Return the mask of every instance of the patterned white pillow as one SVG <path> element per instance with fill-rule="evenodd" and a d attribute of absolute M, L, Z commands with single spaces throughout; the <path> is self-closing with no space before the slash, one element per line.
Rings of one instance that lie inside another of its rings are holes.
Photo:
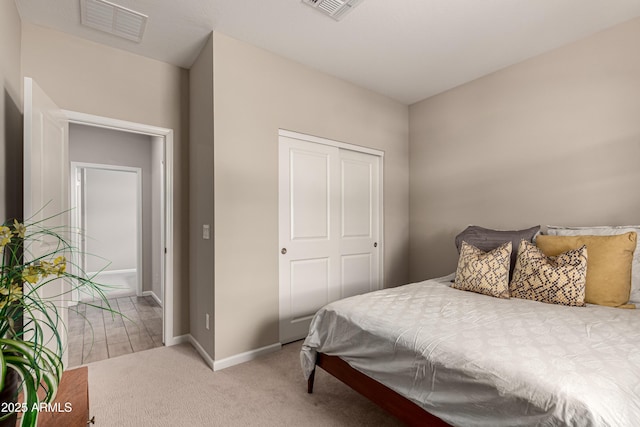
<path fill-rule="evenodd" d="M 459 259 L 454 282 L 452 287 L 457 289 L 479 293 L 500 298 L 509 298 L 509 279 L 510 259 L 513 242 L 509 241 L 486 253 L 463 240 L 461 247 Z"/>
<path fill-rule="evenodd" d="M 572 306 L 585 306 L 585 290 L 587 267 L 587 246 L 565 252 L 555 257 L 548 257 L 535 245 L 524 240 L 520 245 L 512 278 L 509 288 L 511 297 L 534 300 L 542 302 Z"/>

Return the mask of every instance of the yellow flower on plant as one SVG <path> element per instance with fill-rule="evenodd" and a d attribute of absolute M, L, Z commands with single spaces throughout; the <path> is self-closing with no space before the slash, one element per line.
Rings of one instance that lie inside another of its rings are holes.
<path fill-rule="evenodd" d="M 36 284 L 39 280 L 40 276 L 40 270 L 38 267 L 34 266 L 29 266 L 24 269 L 22 273 L 22 280 L 32 284 Z"/>
<path fill-rule="evenodd" d="M 42 276 L 45 277 L 51 275 L 57 274 L 58 272 L 57 267 L 53 264 L 49 262 L 45 261 L 41 261 L 39 265 L 39 269 Z"/>
<path fill-rule="evenodd" d="M 22 295 L 22 288 L 18 285 L 14 283 L 13 283 L 8 287 L 4 287 L 0 288 L 0 295 L 4 297 L 8 296 L 12 296 L 10 297 L 15 300 L 19 299 Z"/>
<path fill-rule="evenodd" d="M 11 242 L 11 238 L 12 234 L 10 228 L 6 226 L 0 226 L 0 247 L 4 247 L 5 246 L 9 243 Z"/>
<path fill-rule="evenodd" d="M 65 272 L 66 268 L 66 257 L 64 256 L 58 256 L 58 257 L 54 259 L 54 265 L 56 269 L 56 272 L 58 276 L 62 275 Z"/>
<path fill-rule="evenodd" d="M 4 307 L 6 304 L 18 301 L 22 298 L 23 295 L 21 286 L 17 284 L 12 283 L 9 289 L 5 287 L 0 288 L 0 309 Z"/>
<path fill-rule="evenodd" d="M 15 301 L 19 300 L 23 296 L 23 292 L 22 287 L 18 284 L 12 284 L 11 287 L 11 299 Z"/>
<path fill-rule="evenodd" d="M 14 219 L 14 235 L 18 236 L 18 237 L 23 239 L 25 237 L 26 231 L 26 226 L 23 224 Z"/>

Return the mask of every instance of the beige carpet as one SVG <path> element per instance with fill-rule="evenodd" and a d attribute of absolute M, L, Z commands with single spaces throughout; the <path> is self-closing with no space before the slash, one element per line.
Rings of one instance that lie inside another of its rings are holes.
<path fill-rule="evenodd" d="M 306 382 L 303 378 L 299 360 L 300 342 L 284 346 L 282 350 L 253 361 L 215 372 L 211 371 L 189 344 L 157 348 L 89 364 L 90 415 L 95 416 L 97 426 L 354 426 L 397 426 L 401 423 L 337 380 L 319 369 L 316 375 L 314 393 L 310 395 L 306 392 Z"/>

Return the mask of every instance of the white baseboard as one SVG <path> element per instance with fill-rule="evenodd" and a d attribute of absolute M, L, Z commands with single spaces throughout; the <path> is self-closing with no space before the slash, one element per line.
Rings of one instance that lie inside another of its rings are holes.
<path fill-rule="evenodd" d="M 275 352 L 281 350 L 282 345 L 280 343 L 276 343 L 271 345 L 260 348 L 242 353 L 222 359 L 213 362 L 213 370 L 216 371 L 220 370 L 243 363 L 249 361 L 256 359 L 260 356 Z"/>
<path fill-rule="evenodd" d="M 105 297 L 108 299 L 121 298 L 127 297 L 136 296 L 135 291 L 127 288 L 121 288 L 123 289 L 111 290 L 105 293 Z M 102 297 L 96 294 L 95 295 L 81 294 L 80 297 L 80 302 L 88 303 L 93 302 L 102 301 Z"/>
<path fill-rule="evenodd" d="M 213 360 L 196 339 L 190 334 L 174 337 L 171 341 L 171 343 L 165 343 L 166 346 L 170 346 L 188 342 L 192 345 L 203 359 L 206 364 L 214 371 L 218 371 L 230 367 L 253 360 L 261 356 L 281 350 L 282 344 L 278 343 L 242 353 L 219 360 Z"/>
<path fill-rule="evenodd" d="M 137 270 L 134 268 L 135 269 L 131 269 L 109 270 L 103 270 L 95 272 L 89 272 L 86 274 L 90 277 L 97 275 L 107 276 L 111 275 L 115 275 L 126 274 L 136 273 Z"/>
<path fill-rule="evenodd" d="M 178 345 L 183 343 L 187 343 L 191 342 L 191 336 L 190 334 L 187 334 L 179 336 L 175 337 L 172 337 L 167 340 L 165 338 L 165 342 L 164 345 L 168 347 L 171 346 Z"/>
<path fill-rule="evenodd" d="M 142 296 L 149 296 L 153 297 L 156 302 L 161 306 L 159 307 L 163 307 L 163 305 L 159 297 L 152 291 L 143 291 Z"/>
<path fill-rule="evenodd" d="M 214 361 L 209 355 L 195 338 L 190 334 L 188 334 L 189 341 L 192 345 L 197 351 L 198 352 L 205 362 L 210 368 L 210 369 L 214 370 Z"/>

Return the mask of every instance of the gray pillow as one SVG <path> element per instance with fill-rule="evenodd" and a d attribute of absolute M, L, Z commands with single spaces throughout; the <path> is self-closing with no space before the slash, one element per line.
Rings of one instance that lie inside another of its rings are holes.
<path fill-rule="evenodd" d="M 494 230 L 476 226 L 469 226 L 455 237 L 455 242 L 458 253 L 460 253 L 462 242 L 465 241 L 469 244 L 485 252 L 488 252 L 498 247 L 504 243 L 510 241 L 512 242 L 512 249 L 510 263 L 510 278 L 515 266 L 519 245 L 522 239 L 532 242 L 534 237 L 540 230 L 540 225 L 522 230 Z"/>

